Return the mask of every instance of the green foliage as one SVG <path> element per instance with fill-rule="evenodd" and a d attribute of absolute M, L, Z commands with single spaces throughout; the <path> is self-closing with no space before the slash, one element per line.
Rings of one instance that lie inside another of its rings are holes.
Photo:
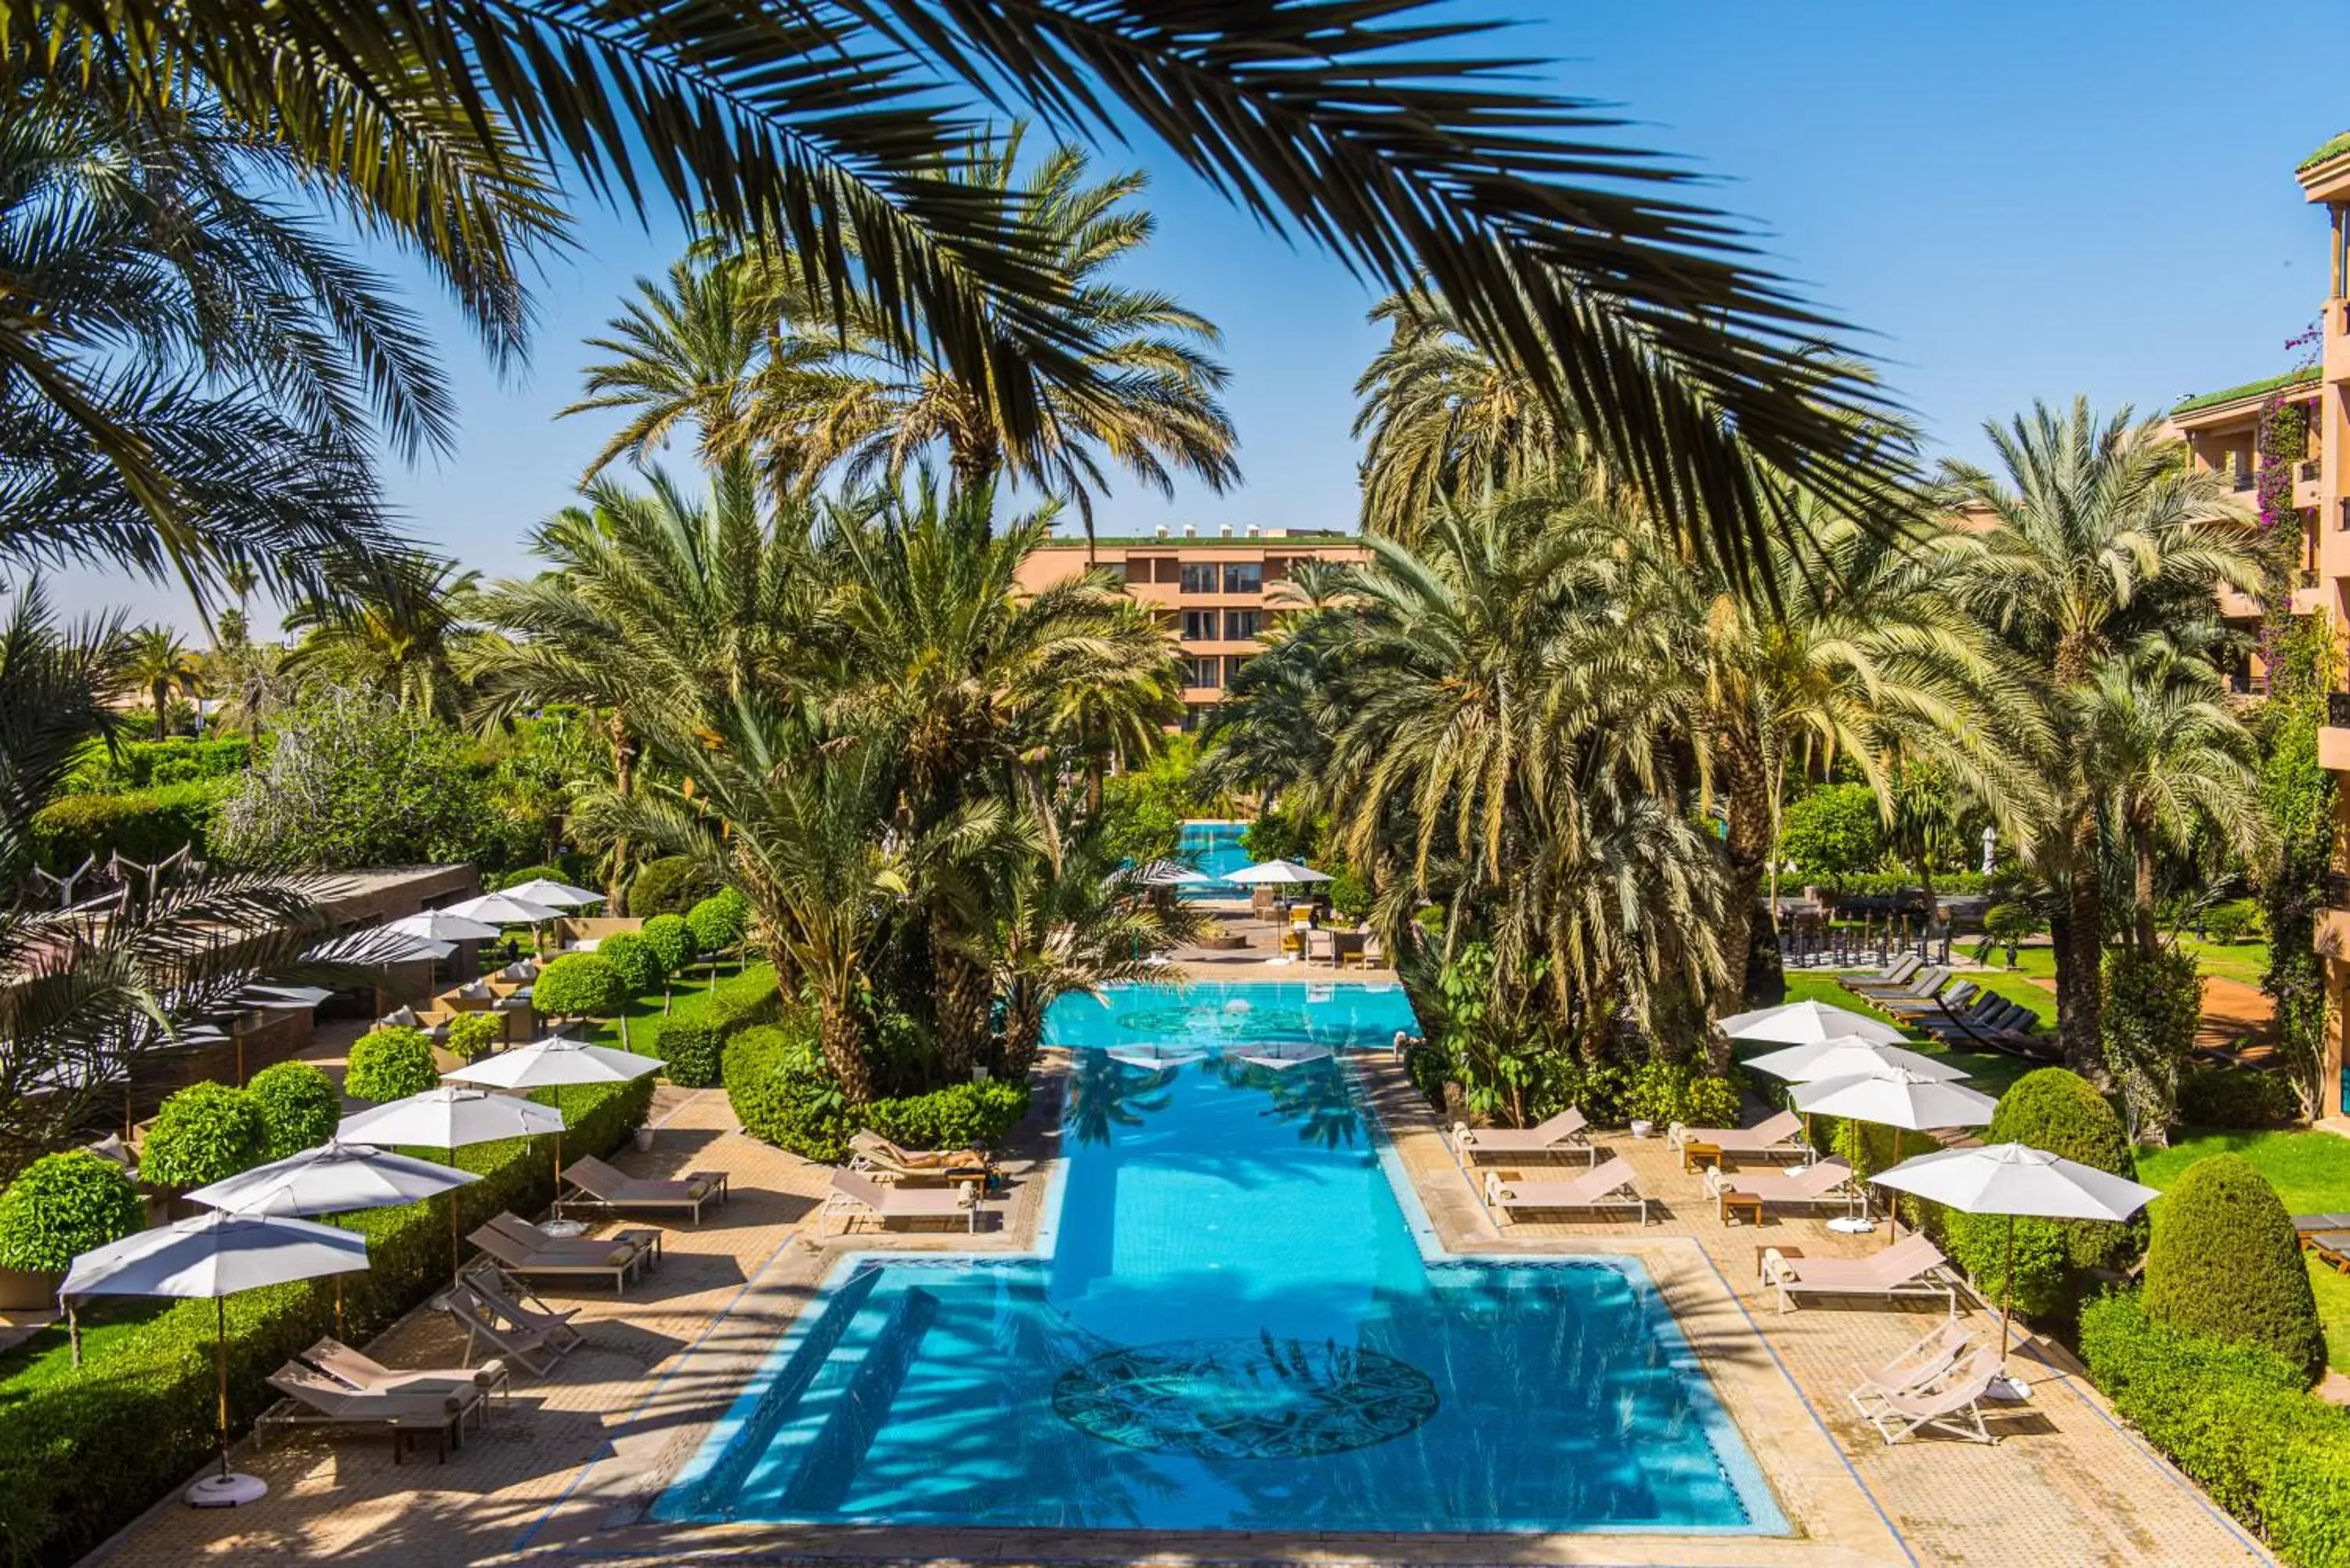
<path fill-rule="evenodd" d="M 2195 1163 L 2167 1194 L 2156 1217 L 2145 1272 L 2145 1307 L 2149 1317 L 2189 1334 L 2262 1346 L 2313 1376 L 2324 1362 L 2324 1341 L 2314 1301 L 2290 1215 L 2267 1180 L 2242 1158 L 2224 1153 Z"/>
<path fill-rule="evenodd" d="M 639 934 L 659 960 L 666 975 L 681 973 L 698 954 L 698 944 L 685 918 L 679 914 L 661 914 L 647 919 Z"/>
<path fill-rule="evenodd" d="M 619 977 L 630 997 L 641 997 L 659 989 L 666 977 L 666 971 L 658 954 L 639 934 L 620 932 L 601 939 L 594 955 L 611 967 Z"/>
<path fill-rule="evenodd" d="M 1026 1085 L 992 1080 L 985 1083 L 959 1083 L 920 1096 L 871 1101 L 858 1112 L 865 1127 L 910 1149 L 993 1148 L 1001 1144 L 1027 1111 L 1031 1094 Z"/>
<path fill-rule="evenodd" d="M 2230 945 L 2259 939 L 2263 933 L 2263 915 L 2260 905 L 2251 899 L 2234 899 L 2217 904 L 2204 911 L 2200 919 L 2200 927 L 2206 938 L 2216 944 Z"/>
<path fill-rule="evenodd" d="M 102 863 L 117 852 L 136 862 L 153 863 L 190 845 L 200 860 L 207 855 L 214 816 L 227 785 L 220 780 L 176 784 L 124 793 L 62 795 L 41 808 L 33 818 L 35 853 L 42 866 L 59 874 L 72 871 L 93 855 Z"/>
<path fill-rule="evenodd" d="M 1504 995 L 1498 982 L 1494 955 L 1487 943 L 1466 942 L 1439 974 L 1433 1011 L 1422 1012 L 1433 1042 L 1449 1054 L 1452 1078 L 1463 1086 L 1468 1109 L 1482 1116 L 1503 1117 L 1513 1125 L 1525 1126 L 1555 1108 L 1573 1102 L 1582 1085 L 1576 1059 L 1545 1014 L 1529 1008 L 1526 997 Z M 1598 1119 L 1586 1105 L 1586 1116 Z"/>
<path fill-rule="evenodd" d="M 344 1088 L 353 1097 L 380 1102 L 398 1100 L 435 1088 L 441 1081 L 429 1038 L 416 1028 L 387 1024 L 373 1029 L 355 1042 L 348 1056 Z"/>
<path fill-rule="evenodd" d="M 2294 1568 L 2350 1568 L 2350 1530 L 2345 1530 L 2345 1516 L 2350 1516 L 2350 1442 L 2327 1430 L 2323 1440 L 2308 1441 L 2306 1433 L 2277 1453 L 2261 1502 L 2261 1513 L 2272 1548 Z"/>
<path fill-rule="evenodd" d="M 2133 1127 L 2145 1137 L 2168 1127 L 2175 1112 L 2178 1077 L 2192 1051 L 2201 1015 L 2201 981 L 2194 954 L 2168 946 L 2149 954 L 2130 947 L 2107 950 L 2104 963 L 2105 1002 L 2100 1017 L 2106 1057 L 2130 1110 Z"/>
<path fill-rule="evenodd" d="M 493 891 L 503 891 L 528 882 L 542 880 L 559 881 L 567 880 L 558 867 L 544 864 L 534 864 L 520 867 L 504 873 L 492 879 L 490 886 Z"/>
<path fill-rule="evenodd" d="M 1451 1075 L 1450 1058 L 1443 1049 L 1422 1043 L 1409 1048 L 1403 1060 L 1408 1078 L 1433 1108 L 1445 1109 L 1445 1089 Z M 1586 1109 L 1585 1113 L 1587 1119 L 1591 1113 Z"/>
<path fill-rule="evenodd" d="M 1727 1078 L 1705 1074 L 1698 1064 L 1650 1061 L 1632 1069 L 1630 1085 L 1622 1104 L 1625 1119 L 1647 1120 L 1662 1128 L 1676 1122 L 1700 1127 L 1737 1126 L 1741 1108 L 1739 1091 Z"/>
<path fill-rule="evenodd" d="M 750 910 L 747 899 L 736 889 L 727 888 L 692 906 L 684 918 L 695 940 L 704 954 L 719 953 L 733 949 L 744 940 L 748 933 Z"/>
<path fill-rule="evenodd" d="M 1847 877 L 1877 868 L 1886 852 L 1882 810 L 1874 792 L 1863 783 L 1822 785 L 1790 803 L 1783 811 L 1779 845 L 1782 857 L 1794 861 L 1804 881 L 1840 888 Z"/>
<path fill-rule="evenodd" d="M 1991 905 L 1986 909 L 1983 919 L 1983 929 L 1986 935 L 2001 941 L 2012 943 L 2040 933 L 2047 927 L 2045 918 L 2039 909 L 2027 903 L 2009 901 Z"/>
<path fill-rule="evenodd" d="M 665 1064 L 665 1074 L 672 1083 L 684 1087 L 712 1087 L 723 1081 L 723 1064 L 728 1058 L 727 1044 L 735 1033 L 752 1025 L 770 1023 L 783 1012 L 783 997 L 773 968 L 760 963 L 679 1002 L 661 1023 L 657 1048 Z"/>
<path fill-rule="evenodd" d="M 551 1017 L 589 1018 L 612 1016 L 625 1007 L 632 993 L 619 970 L 598 952 L 566 954 L 556 959 L 541 971 L 533 986 L 534 1011 Z"/>
<path fill-rule="evenodd" d="M 2064 1068 L 2050 1067 L 2027 1074 L 2005 1091 L 1983 1136 L 1986 1144 L 2018 1142 L 2115 1174 L 2131 1178 L 2135 1168 L 2126 1137 L 2113 1107 L 2085 1080 Z M 2021 1219 L 2014 1221 L 2013 1306 L 2026 1314 L 2055 1314 L 2070 1307 L 2085 1271 L 2117 1264 L 2137 1245 L 2137 1230 L 2130 1224 Z M 1989 1295 L 1997 1300 L 2005 1287 L 2004 1265 L 2009 1223 L 2004 1217 L 1950 1212 L 1944 1226 L 1948 1249 Z"/>
<path fill-rule="evenodd" d="M 2214 1067 L 2193 1070 L 2181 1077 L 2177 1102 L 2180 1121 L 2189 1127 L 2225 1129 L 2282 1128 L 2297 1124 L 2300 1113 L 2299 1096 L 2291 1082 L 2282 1074 L 2235 1067 Z"/>
<path fill-rule="evenodd" d="M 324 1143 L 334 1134 L 341 1115 L 342 1097 L 327 1074 L 307 1063 L 288 1061 L 264 1069 L 252 1077 L 244 1091 L 260 1109 L 267 1132 L 266 1159 L 277 1160 Z"/>
<path fill-rule="evenodd" d="M 1107 852 L 1139 865 L 1174 857 L 1180 849 L 1181 824 L 1203 815 L 1205 803 L 1192 778 L 1198 749 L 1190 737 L 1178 737 L 1145 766 L 1107 778 L 1103 787 L 1103 815 Z"/>
<path fill-rule="evenodd" d="M 217 1082 L 203 1081 L 182 1087 L 166 1097 L 141 1148 L 140 1177 L 150 1185 L 182 1192 L 221 1180 L 262 1163 L 269 1150 L 269 1132 L 261 1108 L 248 1093 Z"/>
<path fill-rule="evenodd" d="M 1861 872 L 1846 876 L 1837 890 L 1844 897 L 1890 897 L 1917 894 L 1919 885 L 1914 873 L 1905 870 Z M 1938 898 L 1957 894 L 1978 894 L 1990 891 L 1998 876 L 1988 878 L 1977 870 L 1938 872 L 1934 878 Z"/>
<path fill-rule="evenodd" d="M 714 884 L 692 861 L 683 857 L 668 857 L 650 861 L 639 870 L 629 888 L 629 913 L 639 917 L 682 913 L 716 890 Z"/>
<path fill-rule="evenodd" d="M 25 1563 L 65 1563 L 83 1555 L 182 1482 L 212 1453 L 214 1416 L 214 1303 L 202 1300 L 164 1309 L 78 1371 L 43 1381 L 18 1380 L 0 1403 L 0 1515 L 6 1517 L 11 1557 Z M 447 1199 L 331 1218 L 330 1221 L 367 1237 L 369 1269 L 343 1277 L 348 1339 L 363 1344 L 448 1282 Z M 263 1379 L 334 1325 L 332 1282 L 323 1280 L 241 1293 L 226 1301 L 231 1420 L 240 1428 L 279 1397 Z M 554 1193 L 547 1138 L 506 1140 L 457 1150 L 452 1162 L 484 1178 L 456 1191 L 460 1226 L 469 1230 L 503 1210 L 526 1214 L 545 1209 Z M 557 1106 L 567 1116 L 566 1153 L 609 1154 L 645 1119 L 653 1085 L 650 1078 L 621 1085 L 592 1085 L 536 1094 L 531 1097 Z M 73 1455 L 103 1456 L 103 1462 L 68 1463 Z"/>
<path fill-rule="evenodd" d="M 1325 889 L 1332 908 L 1338 915 L 1358 920 L 1367 917 L 1372 907 L 1372 894 L 1365 882 L 1351 870 L 1340 869 Z"/>
<path fill-rule="evenodd" d="M 874 1100 L 861 1107 L 850 1106 L 825 1066 L 811 1020 L 796 1019 L 783 1024 L 764 1024 L 740 1030 L 724 1047 L 724 1077 L 730 1101 L 746 1131 L 764 1141 L 825 1163 L 837 1164 L 847 1157 L 849 1136 L 865 1127 L 912 1149 L 991 1148 L 1001 1143 L 1029 1108 L 1027 1086 L 1002 1082 L 957 1084 L 920 1096 Z"/>
<path fill-rule="evenodd" d="M 144 1207 L 131 1176 L 120 1165 L 83 1148 L 44 1156 L 25 1168 L 0 1196 L 0 1268 L 55 1273 L 68 1269 L 77 1255 L 137 1232 L 145 1225 Z"/>
<path fill-rule="evenodd" d="M 102 742 L 91 742 L 78 760 L 67 787 L 76 793 L 120 793 L 192 780 L 230 778 L 244 770 L 252 754 L 251 743 L 242 736 L 210 740 L 119 741 L 110 751 Z"/>
<path fill-rule="evenodd" d="M 2276 1046 L 2308 1113 L 2324 1103 L 2326 984 L 2323 963 L 2314 947 L 2315 924 L 2325 905 L 2324 887 L 2333 851 L 2334 794 L 2334 775 L 2317 762 L 2317 732 L 2325 716 L 2325 691 L 2332 682 L 2333 633 L 2326 617 L 2300 617 L 2272 639 L 2272 691 L 2258 721 L 2263 753 L 2260 783 L 2262 813 L 2269 826 L 2269 851 L 2257 867 L 2255 880 L 2270 938 L 2269 969 L 2261 987 L 2274 1002 Z"/>
<path fill-rule="evenodd" d="M 459 1013 L 449 1022 L 442 1044 L 450 1054 L 469 1062 L 490 1051 L 503 1034 L 504 1023 L 498 1013 L 487 1011 L 466 1011 Z"/>
<path fill-rule="evenodd" d="M 1275 859 L 1304 860 L 1310 857 L 1328 834 L 1327 818 L 1316 819 L 1294 807 L 1266 811 L 1245 827 L 1241 837 L 1241 846 L 1253 863 Z"/>

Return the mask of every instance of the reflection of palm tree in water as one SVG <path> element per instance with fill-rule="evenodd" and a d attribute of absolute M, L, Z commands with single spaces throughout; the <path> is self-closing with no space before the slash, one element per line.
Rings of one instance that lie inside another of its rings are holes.
<path fill-rule="evenodd" d="M 1234 1055 L 1225 1055 L 1210 1064 L 1228 1087 L 1256 1089 L 1266 1094 L 1272 1103 L 1264 1114 L 1278 1121 L 1297 1125 L 1300 1140 L 1331 1149 L 1354 1146 L 1361 1126 L 1360 1116 L 1335 1058 L 1279 1070 L 1253 1065 Z"/>
<path fill-rule="evenodd" d="M 1067 1120 L 1079 1144 L 1108 1144 L 1116 1128 L 1139 1127 L 1145 1116 L 1165 1110 L 1172 1097 L 1166 1092 L 1175 1077 L 1176 1069 L 1151 1070 L 1133 1068 L 1096 1051 L 1080 1054 L 1070 1085 Z"/>

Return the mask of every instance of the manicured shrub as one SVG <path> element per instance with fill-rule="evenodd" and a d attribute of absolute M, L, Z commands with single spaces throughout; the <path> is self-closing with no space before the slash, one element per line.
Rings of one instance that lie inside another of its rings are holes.
<path fill-rule="evenodd" d="M 101 863 L 118 852 L 129 858 L 150 864 L 191 845 L 197 858 L 206 857 L 216 809 L 229 784 L 225 780 L 200 780 L 119 794 L 70 794 L 53 799 L 37 812 L 33 819 L 34 850 L 41 864 L 56 873 L 70 872 L 94 855 Z"/>
<path fill-rule="evenodd" d="M 602 938 L 594 955 L 610 966 L 619 976 L 630 998 L 645 996 L 661 985 L 666 974 L 658 954 L 639 935 L 624 932 Z"/>
<path fill-rule="evenodd" d="M 651 861 L 639 870 L 629 886 L 628 909 L 631 915 L 646 918 L 665 914 L 681 914 L 717 890 L 714 883 L 695 861 L 684 857 L 668 857 Z"/>
<path fill-rule="evenodd" d="M 655 1053 L 665 1061 L 665 1074 L 673 1084 L 685 1087 L 714 1087 L 723 1081 L 726 1044 L 736 1033 L 751 1025 L 775 1021 L 782 1012 L 783 999 L 772 967 L 759 963 L 680 1002 L 661 1023 Z"/>
<path fill-rule="evenodd" d="M 491 883 L 492 889 L 501 891 L 536 880 L 561 881 L 567 880 L 556 867 L 544 864 L 534 864 L 521 867 L 499 875 Z"/>
<path fill-rule="evenodd" d="M 639 934 L 660 961 L 665 976 L 673 976 L 682 972 L 698 955 L 698 946 L 684 917 L 680 914 L 662 914 L 647 919 Z"/>
<path fill-rule="evenodd" d="M 619 971 L 598 953 L 569 953 L 555 959 L 538 976 L 533 986 L 533 1006 L 539 1013 L 556 1018 L 598 1018 L 614 1016 L 625 1006 L 630 993 Z"/>
<path fill-rule="evenodd" d="M 2324 1340 L 2313 1293 L 2291 1218 L 2272 1187 L 2247 1160 L 2224 1153 L 2192 1164 L 2159 1205 L 2145 1271 L 2145 1307 L 2150 1318 L 2189 1333 L 2262 1346 L 2313 1376 L 2323 1364 Z"/>
<path fill-rule="evenodd" d="M 260 1109 L 267 1132 L 266 1158 L 273 1161 L 323 1144 L 334 1134 L 341 1115 L 341 1096 L 328 1074 L 307 1063 L 288 1061 L 267 1067 L 251 1077 L 245 1091 Z"/>
<path fill-rule="evenodd" d="M 984 1083 L 962 1082 L 924 1095 L 873 1101 L 853 1113 L 865 1127 L 910 1149 L 991 1148 L 1000 1144 L 1026 1112 L 1031 1096 L 1026 1085 L 992 1080 Z"/>
<path fill-rule="evenodd" d="M 2104 1002 L 2101 1024 L 2107 1060 L 2130 1110 L 2131 1123 L 2142 1141 L 2159 1142 L 2175 1112 L 2178 1077 L 2192 1050 L 2201 1014 L 2201 983 L 2194 955 L 2176 948 L 2163 948 L 2148 955 L 2128 948 L 2109 950 L 2103 963 Z"/>
<path fill-rule="evenodd" d="M 183 1191 L 221 1180 L 264 1162 L 269 1148 L 268 1130 L 260 1107 L 247 1093 L 215 1082 L 201 1082 L 182 1087 L 166 1097 L 146 1137 L 141 1153 L 140 1177 L 152 1186 Z"/>
<path fill-rule="evenodd" d="M 2177 1105 L 2180 1122 L 2191 1127 L 2224 1129 L 2263 1129 L 2293 1127 L 2301 1121 L 2300 1100 L 2290 1079 L 2284 1074 L 2232 1067 L 2197 1068 L 2181 1077 Z"/>
<path fill-rule="evenodd" d="M 1989 906 L 1983 916 L 1983 930 L 1986 938 L 1985 950 L 1994 943 L 2004 947 L 2006 963 L 2012 968 L 2017 961 L 2017 951 L 2021 940 L 2042 931 L 2045 923 L 2040 912 L 2029 905 L 2017 902 L 2003 902 Z"/>
<path fill-rule="evenodd" d="M 144 1207 L 131 1176 L 120 1165 L 82 1148 L 44 1156 L 25 1168 L 0 1195 L 0 1268 L 51 1272 L 67 1271 L 77 1255 L 137 1232 L 145 1225 Z"/>
<path fill-rule="evenodd" d="M 738 890 L 728 888 L 702 900 L 686 912 L 687 925 L 704 955 L 712 955 L 733 950 L 745 940 L 749 927 L 750 911 L 747 898 Z"/>
<path fill-rule="evenodd" d="M 1695 1064 L 1651 1062 L 1635 1067 L 1623 1106 L 1627 1118 L 1650 1121 L 1660 1128 L 1676 1122 L 1700 1127 L 1737 1126 L 1741 1106 L 1739 1092 L 1726 1078 L 1706 1075 Z"/>
<path fill-rule="evenodd" d="M 490 1051 L 504 1033 L 504 1021 L 494 1012 L 471 1011 L 457 1014 L 450 1023 L 442 1043 L 443 1048 L 462 1060 L 472 1061 Z"/>
<path fill-rule="evenodd" d="M 2026 1074 L 2004 1093 L 1982 1137 L 1987 1144 L 2018 1142 L 2118 1176 L 2132 1177 L 2136 1168 L 2118 1116 L 2087 1082 L 2067 1069 L 2050 1067 Z M 2073 1304 L 2084 1271 L 2124 1262 L 2140 1242 L 2141 1227 L 2132 1224 L 2022 1219 L 2015 1221 L 2013 1305 L 2026 1314 L 2062 1313 Z M 1993 1300 L 2003 1291 L 2008 1220 L 2003 1217 L 1950 1212 L 1943 1227 L 1949 1251 Z"/>
<path fill-rule="evenodd" d="M 2272 1547 L 2295 1568 L 2350 1568 L 2350 1531 L 2344 1524 L 2350 1517 L 2350 1441 L 2305 1441 L 2278 1453 L 2262 1502 L 2262 1515 Z"/>
<path fill-rule="evenodd" d="M 744 1130 L 758 1139 L 822 1163 L 837 1164 L 846 1158 L 848 1138 L 858 1127 L 839 1089 L 825 1069 L 812 1027 L 797 1023 L 790 1026 L 763 1025 L 740 1030 L 725 1045 L 723 1075 L 728 1098 Z"/>
<path fill-rule="evenodd" d="M 2231 945 L 2258 938 L 2262 933 L 2262 912 L 2259 905 L 2251 899 L 2236 899 L 2219 904 L 2205 911 L 2199 923 L 2206 938 L 2216 944 Z"/>
<path fill-rule="evenodd" d="M 348 1057 L 344 1087 L 354 1097 L 380 1102 L 396 1100 L 433 1089 L 441 1081 L 428 1036 L 415 1028 L 388 1024 L 370 1031 L 355 1042 Z"/>

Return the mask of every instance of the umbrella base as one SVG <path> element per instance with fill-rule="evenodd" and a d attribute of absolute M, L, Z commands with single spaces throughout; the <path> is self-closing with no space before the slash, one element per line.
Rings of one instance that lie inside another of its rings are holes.
<path fill-rule="evenodd" d="M 1993 1380 L 1986 1390 L 1986 1397 L 2002 1402 L 2024 1402 L 2032 1398 L 2032 1386 L 2012 1376 L 2003 1376 Z"/>
<path fill-rule="evenodd" d="M 1858 1235 L 1869 1233 L 1877 1227 L 1874 1220 L 1856 1216 L 1840 1216 L 1827 1220 L 1826 1227 L 1829 1231 L 1841 1234 Z"/>
<path fill-rule="evenodd" d="M 184 1494 L 188 1505 L 200 1508 L 232 1508 L 257 1501 L 267 1495 L 267 1485 L 257 1477 L 239 1472 L 209 1474 L 192 1484 Z"/>

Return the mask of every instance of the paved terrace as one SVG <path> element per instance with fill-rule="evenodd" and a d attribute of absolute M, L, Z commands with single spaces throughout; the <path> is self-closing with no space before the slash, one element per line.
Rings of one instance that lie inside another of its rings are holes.
<path fill-rule="evenodd" d="M 2032 1402 L 1995 1419 L 1995 1449 L 1929 1438 L 1887 1449 L 1843 1401 L 1854 1363 L 1879 1364 L 1930 1325 L 1940 1306 L 1807 1308 L 1779 1317 L 1753 1282 L 1758 1245 L 1798 1246 L 1814 1255 L 1882 1244 L 1833 1236 L 1814 1220 L 1726 1229 L 1659 1140 L 1608 1139 L 1654 1198 L 1655 1224 L 1490 1224 L 1425 1107 L 1384 1057 L 1359 1065 L 1365 1084 L 1446 1246 L 1456 1252 L 1638 1252 L 1655 1276 L 1798 1531 L 1794 1538 L 1401 1536 L 1386 1538 L 656 1525 L 643 1512 L 845 1251 L 879 1248 L 1014 1250 L 1026 1244 L 1051 1174 L 1058 1075 L 1022 1137 L 1006 1225 L 972 1241 L 960 1232 L 841 1238 L 819 1214 L 826 1170 L 743 1136 L 721 1092 L 661 1091 L 653 1151 L 620 1161 L 647 1176 L 719 1167 L 732 1172 L 733 1200 L 698 1229 L 671 1228 L 664 1266 L 624 1298 L 580 1297 L 588 1342 L 544 1381 L 518 1379 L 515 1397 L 445 1466 L 394 1463 L 381 1440 L 296 1438 L 237 1459 L 272 1487 L 260 1505 L 215 1514 L 163 1502 L 96 1555 L 113 1568 L 169 1568 L 271 1559 L 421 1568 L 496 1562 L 791 1562 L 1573 1563 L 1737 1568 L 2088 1568 L 2092 1565 L 2265 1563 L 2273 1560 L 2118 1423 L 2061 1353 L 2036 1346 L 2019 1358 L 2037 1386 Z M 438 1315 L 420 1311 L 380 1339 L 373 1352 L 393 1365 L 449 1364 L 463 1343 Z"/>

